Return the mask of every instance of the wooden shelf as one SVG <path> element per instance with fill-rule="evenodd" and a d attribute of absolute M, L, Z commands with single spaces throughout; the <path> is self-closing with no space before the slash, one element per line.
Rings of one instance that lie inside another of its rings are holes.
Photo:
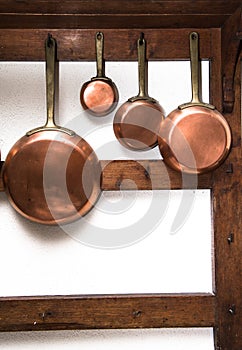
<path fill-rule="evenodd" d="M 66 28 L 78 29 L 83 28 L 90 29 L 97 28 L 101 29 L 114 28 L 166 28 L 220 28 L 242 3 L 238 0 L 222 1 L 217 1 L 201 0 L 197 1 L 181 0 L 172 1 L 122 0 L 123 1 L 115 0 L 109 1 L 91 0 L 72 1 L 41 0 L 33 1 L 29 0 L 23 1 L 8 1 L 0 0 L 0 28 L 28 28 L 49 29 Z"/>
<path fill-rule="evenodd" d="M 40 30 L 32 29 L 2 29 L 0 32 L 0 60 L 5 61 L 41 61 L 45 60 L 44 43 L 49 31 L 57 41 L 58 49 L 57 53 L 59 61 L 93 61 L 96 59 L 95 52 L 95 44 L 94 40 L 97 30 L 91 29 L 44 29 Z M 128 61 L 137 60 L 137 39 L 143 30 L 147 43 L 147 59 L 152 60 L 178 60 L 189 59 L 189 42 L 188 37 L 192 29 L 158 29 L 154 30 L 150 29 L 141 28 L 133 30 L 127 29 L 107 29 L 103 30 L 105 41 L 105 61 Z M 200 29 L 200 54 L 202 58 L 211 59 L 212 55 L 211 40 L 211 32 L 207 29 Z"/>
<path fill-rule="evenodd" d="M 4 298 L 0 298 L 0 308 L 1 312 L 0 325 L 0 331 L 35 330 L 66 329 L 87 329 L 134 328 L 181 327 L 213 327 L 215 324 L 215 298 L 213 294 L 204 294 L 171 294 L 119 295 L 59 296 Z"/>
<path fill-rule="evenodd" d="M 58 49 L 58 60 L 63 61 L 95 61 L 94 35 L 98 29 L 105 33 L 105 60 L 137 60 L 136 40 L 142 30 L 147 40 L 147 56 L 149 60 L 176 60 L 189 59 L 189 48 L 188 35 L 191 30 L 198 30 L 200 37 L 200 58 L 210 60 L 210 100 L 223 113 L 231 127 L 233 143 L 231 151 L 224 164 L 213 173 L 198 177 L 198 188 L 210 188 L 212 196 L 212 213 L 214 236 L 214 294 L 154 295 L 65 296 L 17 297 L 0 298 L 0 330 L 29 330 L 107 328 L 175 327 L 215 327 L 215 348 L 221 350 L 240 350 L 242 345 L 240 325 L 241 321 L 241 275 L 239 270 L 241 257 L 240 231 L 241 227 L 240 203 L 241 163 L 241 68 L 239 62 L 241 58 L 242 22 L 242 7 L 241 0 L 199 0 L 195 1 L 187 0 L 122 0 L 107 1 L 89 0 L 40 0 L 34 1 L 0 0 L 0 61 L 35 61 L 44 60 L 44 41 L 49 31 L 57 39 Z M 132 189 L 137 188 L 141 190 L 185 188 L 180 175 L 166 168 L 161 160 L 119 161 L 102 161 L 103 173 L 102 189 L 107 190 Z M 193 188 L 186 179 L 187 188 Z M 0 179 L 0 190 L 4 189 Z"/>

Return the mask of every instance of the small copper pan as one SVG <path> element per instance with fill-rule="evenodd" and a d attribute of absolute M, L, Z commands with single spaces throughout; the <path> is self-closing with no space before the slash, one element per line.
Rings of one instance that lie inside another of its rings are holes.
<path fill-rule="evenodd" d="M 53 225 L 69 223 L 85 215 L 94 205 L 100 194 L 100 180 L 101 168 L 97 157 L 87 142 L 71 130 L 56 125 L 54 119 L 55 68 L 56 64 L 56 41 L 49 35 L 45 43 L 46 61 L 46 84 L 47 106 L 47 121 L 45 125 L 30 131 L 18 141 L 14 145 L 8 153 L 3 169 L 3 178 L 5 190 L 13 207 L 24 217 L 37 223 Z"/>
<path fill-rule="evenodd" d="M 214 106 L 201 102 L 200 95 L 200 69 L 198 55 L 198 46 L 199 38 L 198 33 L 192 32 L 190 35 L 191 74 L 192 88 L 192 101 L 188 103 L 179 106 L 176 110 L 172 111 L 160 125 L 159 135 L 158 139 L 160 151 L 165 163 L 173 169 L 187 173 L 194 174 L 199 174 L 211 171 L 216 168 L 224 161 L 228 154 L 231 144 L 231 134 L 229 126 L 225 118 L 218 112 Z"/>
<path fill-rule="evenodd" d="M 102 32 L 98 32 L 96 35 L 96 51 L 97 73 L 96 77 L 91 78 L 91 80 L 83 84 L 80 94 L 80 100 L 83 108 L 89 112 L 92 115 L 99 117 L 105 116 L 113 111 L 116 107 L 118 102 L 119 96 L 117 88 L 113 81 L 105 76 L 105 66 L 103 57 L 104 43 L 104 36 Z"/>
<path fill-rule="evenodd" d="M 160 124 L 164 117 L 164 110 L 157 101 L 149 96 L 147 86 L 148 74 L 146 56 L 146 42 L 142 35 L 140 39 L 137 40 L 138 58 L 139 84 L 139 92 L 137 96 L 131 98 L 126 102 L 120 106 L 115 115 L 113 125 L 115 135 L 120 143 L 128 149 L 136 151 L 143 151 L 151 149 L 157 145 L 157 136 Z"/>

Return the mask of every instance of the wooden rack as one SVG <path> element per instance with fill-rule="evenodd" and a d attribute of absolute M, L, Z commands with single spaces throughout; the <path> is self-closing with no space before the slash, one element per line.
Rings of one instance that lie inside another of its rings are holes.
<path fill-rule="evenodd" d="M 241 104 L 241 78 L 240 71 L 242 28 L 242 9 L 240 0 L 220 1 L 201 0 L 197 1 L 179 0 L 174 1 L 128 0 L 98 1 L 74 0 L 0 1 L 0 61 L 37 61 L 44 60 L 43 43 L 49 31 L 58 41 L 58 60 L 63 61 L 88 61 L 95 60 L 95 53 L 90 43 L 97 30 L 103 30 L 105 37 L 105 59 L 121 61 L 137 59 L 136 40 L 140 32 L 144 32 L 149 43 L 147 55 L 148 60 L 178 60 L 189 59 L 189 43 L 187 39 L 191 30 L 199 31 L 200 38 L 200 54 L 201 58 L 210 60 L 210 101 L 223 113 L 231 127 L 233 138 L 232 149 L 228 158 L 220 168 L 209 174 L 198 177 L 198 188 L 210 188 L 212 192 L 212 212 L 214 236 L 214 291 L 210 294 L 144 294 L 95 296 L 91 295 L 26 297 L 0 297 L 0 331 L 68 329 L 125 328 L 173 327 L 215 327 L 215 348 L 221 350 L 238 350 L 242 349 L 241 328 L 241 244 L 239 235 L 241 227 L 240 206 L 240 126 Z M 102 190 L 119 190 L 120 179 L 131 178 L 140 190 L 151 189 L 150 177 L 156 189 L 177 189 L 182 187 L 180 175 L 167 168 L 171 184 L 166 184 L 158 170 L 160 161 L 148 160 L 142 162 L 124 161 L 102 162 L 104 172 Z M 0 190 L 4 189 L 0 180 Z"/>

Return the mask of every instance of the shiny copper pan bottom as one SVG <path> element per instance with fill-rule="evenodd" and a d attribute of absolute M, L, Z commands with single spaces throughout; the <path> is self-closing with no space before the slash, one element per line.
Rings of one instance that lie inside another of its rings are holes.
<path fill-rule="evenodd" d="M 100 193 L 100 183 L 101 169 L 97 158 L 92 149 L 85 140 L 76 135 L 71 136 L 59 131 L 43 131 L 29 136 L 24 136 L 13 146 L 8 155 L 3 168 L 3 177 L 4 185 L 10 201 L 13 206 L 20 214 L 29 219 L 39 223 L 52 225 L 57 224 L 64 224 L 78 219 L 87 213 L 94 205 Z"/>
<path fill-rule="evenodd" d="M 121 144 L 127 148 L 132 150 L 139 151 L 147 150 L 157 145 L 157 139 L 158 129 L 162 119 L 163 121 L 164 112 L 162 108 L 159 103 L 155 103 L 143 100 L 138 100 L 134 102 L 128 101 L 121 106 L 118 110 L 115 115 L 113 126 L 114 131 L 115 135 Z"/>
<path fill-rule="evenodd" d="M 204 173 L 212 170 L 219 166 L 224 160 L 228 154 L 231 143 L 231 133 L 228 125 L 225 119 L 218 111 L 202 107 L 193 106 L 182 110 L 177 109 L 170 114 L 161 125 L 159 135 L 159 147 L 165 163 L 174 169 L 179 171 L 183 171 L 189 173 Z"/>
<path fill-rule="evenodd" d="M 80 94 L 81 103 L 84 109 L 90 113 L 96 116 L 102 116 L 106 115 L 112 111 L 116 107 L 118 99 L 118 92 L 116 87 L 112 81 L 106 78 L 105 80 L 98 79 L 85 83 L 82 87 Z"/>

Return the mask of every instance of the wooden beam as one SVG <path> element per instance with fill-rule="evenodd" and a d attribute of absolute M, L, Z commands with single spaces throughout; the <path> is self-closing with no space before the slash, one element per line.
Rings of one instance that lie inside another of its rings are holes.
<path fill-rule="evenodd" d="M 215 332 L 217 349 L 226 350 L 242 350 L 242 344 L 241 322 L 242 316 L 242 293 L 241 258 L 242 249 L 241 240 L 241 229 L 242 225 L 241 208 L 242 199 L 241 192 L 241 89 L 241 81 L 240 62 L 238 62 L 235 74 L 235 103 L 233 113 L 224 114 L 231 126 L 233 142 L 231 152 L 225 163 L 214 174 L 213 197 L 213 210 L 215 249 L 215 260 L 216 308 L 216 323 Z"/>
<path fill-rule="evenodd" d="M 141 160 L 137 161 L 133 160 L 115 160 L 113 161 L 101 161 L 103 172 L 102 189 L 108 191 L 121 190 L 154 190 L 177 189 L 192 189 L 196 188 L 203 189 L 207 188 L 208 189 L 212 187 L 212 174 L 210 173 L 197 176 L 194 176 L 182 174 L 175 171 L 166 166 L 162 160 Z"/>
<path fill-rule="evenodd" d="M 235 12 L 236 8 L 241 5 L 241 0 L 218 0 L 214 1 L 208 0 L 198 0 L 194 1 L 188 0 L 162 0 L 158 1 L 148 0 L 112 0 L 110 3 L 110 0 L 91 0 L 62 0 L 61 2 L 56 0 L 27 0 L 23 1 L 9 0 L 8 1 L 0 0 L 0 13 L 17 13 L 56 14 L 138 14 L 163 14 L 167 15 L 172 14 L 176 15 L 191 14 L 213 14 L 217 15 L 221 14 L 230 15 Z"/>
<path fill-rule="evenodd" d="M 204 28 L 221 27 L 229 17 L 240 5 L 240 0 L 221 1 L 219 0 L 214 1 L 204 0 L 193 1 L 185 0 L 172 1 L 132 0 L 114 0 L 110 1 L 106 0 L 101 1 L 95 0 L 90 1 L 84 0 L 59 1 L 53 0 L 29 1 L 16 1 L 12 0 L 8 1 L 0 0 L 0 28 L 40 28 L 44 29 L 49 28 L 87 28 L 91 29 L 95 28 L 99 29 L 110 28 L 137 28 L 141 27 L 146 28 L 185 28 L 189 27 L 200 28 Z"/>
<path fill-rule="evenodd" d="M 95 48 L 95 35 L 98 30 L 77 30 L 69 29 L 49 30 L 13 29 L 2 29 L 0 32 L 0 61 L 41 61 L 45 60 L 44 43 L 48 35 L 49 31 L 57 41 L 58 49 L 57 55 L 60 61 L 93 61 L 96 59 Z M 192 29 L 151 30 L 142 28 L 132 30 L 128 29 L 118 30 L 103 29 L 105 43 L 104 54 L 105 60 L 120 61 L 132 61 L 137 60 L 137 40 L 143 30 L 147 43 L 147 59 L 152 60 L 178 60 L 189 59 L 189 42 L 188 37 Z M 199 29 L 200 41 L 200 57 L 204 58 L 211 58 L 210 31 L 205 29 Z"/>
<path fill-rule="evenodd" d="M 53 15 L 51 14 L 0 14 L 0 29 L 22 28 L 29 29 L 59 29 L 63 28 L 70 29 L 78 29 L 97 28 L 97 30 L 104 29 L 116 29 L 127 28 L 131 29 L 142 28 L 158 28 L 200 28 L 221 27 L 229 16 L 227 15 L 205 14 L 195 15 L 197 14 L 173 15 L 166 15 L 152 14 L 147 16 L 147 14 L 127 14 L 122 15 L 114 14 L 97 14 L 93 15 L 69 14 L 62 15 L 58 14 Z"/>
<path fill-rule="evenodd" d="M 233 109 L 234 105 L 235 98 L 234 83 L 235 71 L 240 54 L 242 46 L 242 42 L 240 38 L 239 34 L 242 30 L 242 5 L 226 22 L 221 31 L 222 39 L 221 44 L 222 42 L 221 58 L 222 56 L 222 68 L 223 90 L 223 112 L 231 113 Z"/>
<path fill-rule="evenodd" d="M 0 298 L 0 331 L 15 331 L 65 329 L 140 328 L 175 327 L 213 327 L 215 323 L 215 297 L 211 294 L 153 294 L 139 295 L 118 295 L 88 296 L 61 296 Z"/>

